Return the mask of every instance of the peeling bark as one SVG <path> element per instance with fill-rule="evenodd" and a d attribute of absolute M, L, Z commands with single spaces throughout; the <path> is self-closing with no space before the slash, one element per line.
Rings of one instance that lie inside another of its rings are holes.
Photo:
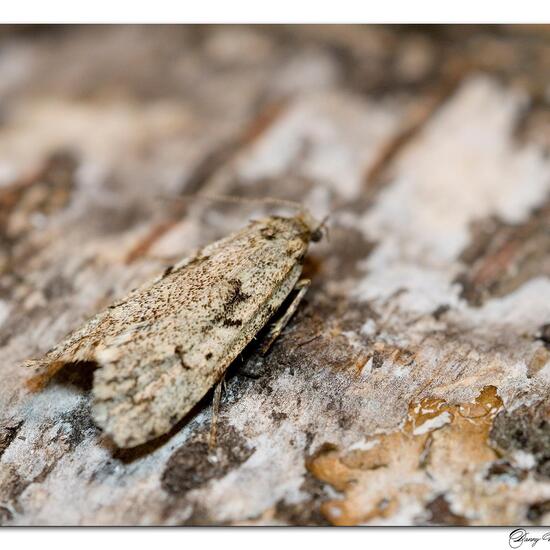
<path fill-rule="evenodd" d="M 548 158 L 546 77 L 550 63 L 549 30 L 532 27 L 223 27 L 109 27 L 31 29 L 5 28 L 0 39 L 0 201 L 0 523 L 10 525 L 356 525 L 450 525 L 547 524 L 550 518 L 548 395 L 550 380 L 550 164 Z M 301 201 L 319 220 L 329 214 L 329 237 L 311 248 L 303 273 L 313 281 L 306 298 L 259 368 L 254 344 L 229 370 L 220 408 L 217 449 L 208 451 L 212 395 L 208 394 L 169 434 L 133 449 L 121 450 L 94 425 L 89 411 L 94 364 L 72 364 L 34 381 L 21 362 L 42 355 L 81 323 L 193 251 L 267 213 L 286 213 L 262 204 L 227 204 L 187 198 L 196 192 Z"/>

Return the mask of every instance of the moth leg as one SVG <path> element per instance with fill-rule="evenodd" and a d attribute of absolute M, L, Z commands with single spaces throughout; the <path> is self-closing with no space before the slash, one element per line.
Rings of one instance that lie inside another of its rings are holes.
<path fill-rule="evenodd" d="M 209 449 L 211 450 L 216 447 L 217 429 L 217 422 L 219 414 L 220 405 L 221 401 L 222 389 L 225 383 L 225 372 L 219 381 L 216 386 L 214 393 L 212 409 L 212 416 L 210 433 L 209 438 Z"/>
<path fill-rule="evenodd" d="M 308 279 L 303 279 L 298 281 L 294 287 L 298 292 L 294 299 L 289 305 L 283 316 L 272 326 L 268 333 L 259 350 L 260 356 L 265 356 L 277 338 L 288 323 L 298 307 L 309 287 L 312 282 Z"/>
<path fill-rule="evenodd" d="M 277 338 L 288 323 L 298 307 L 311 283 L 310 279 L 302 279 L 296 283 L 294 289 L 298 290 L 297 294 L 289 305 L 283 316 L 276 322 L 272 326 L 260 345 L 258 350 L 241 366 L 239 370 L 242 375 L 252 378 L 259 378 L 265 373 L 264 358 Z"/>

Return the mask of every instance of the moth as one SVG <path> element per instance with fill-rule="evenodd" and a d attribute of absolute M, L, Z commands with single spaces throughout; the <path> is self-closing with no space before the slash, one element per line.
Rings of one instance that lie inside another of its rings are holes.
<path fill-rule="evenodd" d="M 304 210 L 291 217 L 273 216 L 250 222 L 247 227 L 201 249 L 194 255 L 170 267 L 157 279 L 133 291 L 126 297 L 95 316 L 49 351 L 43 358 L 30 364 L 55 370 L 67 363 L 95 361 L 98 367 L 94 372 L 92 415 L 95 422 L 122 448 L 134 447 L 167 433 L 223 376 L 228 367 L 266 324 L 294 289 L 298 291 L 286 311 L 268 332 L 261 351 L 265 352 L 295 311 L 309 284 L 308 280 L 301 279 L 302 265 L 310 243 L 321 239 L 323 223 L 319 224 Z"/>

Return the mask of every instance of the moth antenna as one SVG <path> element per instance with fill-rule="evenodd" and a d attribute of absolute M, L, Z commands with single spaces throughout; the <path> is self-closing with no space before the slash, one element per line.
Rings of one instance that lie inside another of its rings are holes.
<path fill-rule="evenodd" d="M 295 209 L 302 211 L 305 209 L 302 204 L 294 201 L 269 197 L 256 199 L 234 196 L 220 194 L 206 193 L 197 193 L 193 194 L 181 194 L 176 197 L 158 196 L 158 198 L 169 201 L 184 201 L 187 199 L 203 199 L 228 203 L 239 204 L 270 204 L 276 206 L 282 206 Z"/>

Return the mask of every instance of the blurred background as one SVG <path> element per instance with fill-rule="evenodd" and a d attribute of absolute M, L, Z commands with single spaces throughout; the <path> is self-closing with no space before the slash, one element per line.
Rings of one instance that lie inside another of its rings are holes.
<path fill-rule="evenodd" d="M 0 26 L 0 379 L 0 523 L 95 524 L 227 523 L 292 524 L 520 524 L 548 520 L 550 435 L 538 420 L 548 409 L 529 408 L 549 394 L 550 379 L 550 28 L 546 26 L 313 26 L 68 26 Z M 90 379 L 72 374 L 36 393 L 20 361 L 43 352 L 87 318 L 178 259 L 273 209 L 263 204 L 228 204 L 188 198 L 197 193 L 295 200 L 320 219 L 329 214 L 329 237 L 311 248 L 304 270 L 314 280 L 306 300 L 268 358 L 268 374 L 259 383 L 230 377 L 218 430 L 231 436 L 220 448 L 218 466 L 205 464 L 201 436 L 208 433 L 209 402 L 173 438 L 143 452 L 119 454 L 101 439 L 89 416 Z M 401 438 L 399 430 L 433 419 L 436 410 L 445 414 L 417 436 Z M 455 413 L 474 401 L 478 409 L 466 423 Z M 390 433 L 376 458 L 370 437 Z M 415 405 L 423 398 L 438 399 L 426 415 Z M 422 438 L 438 428 L 431 452 Z M 530 463 L 514 458 L 516 450 L 534 455 Z M 527 412 L 503 416 L 504 408 Z M 513 436 L 519 424 L 526 433 Z"/>

